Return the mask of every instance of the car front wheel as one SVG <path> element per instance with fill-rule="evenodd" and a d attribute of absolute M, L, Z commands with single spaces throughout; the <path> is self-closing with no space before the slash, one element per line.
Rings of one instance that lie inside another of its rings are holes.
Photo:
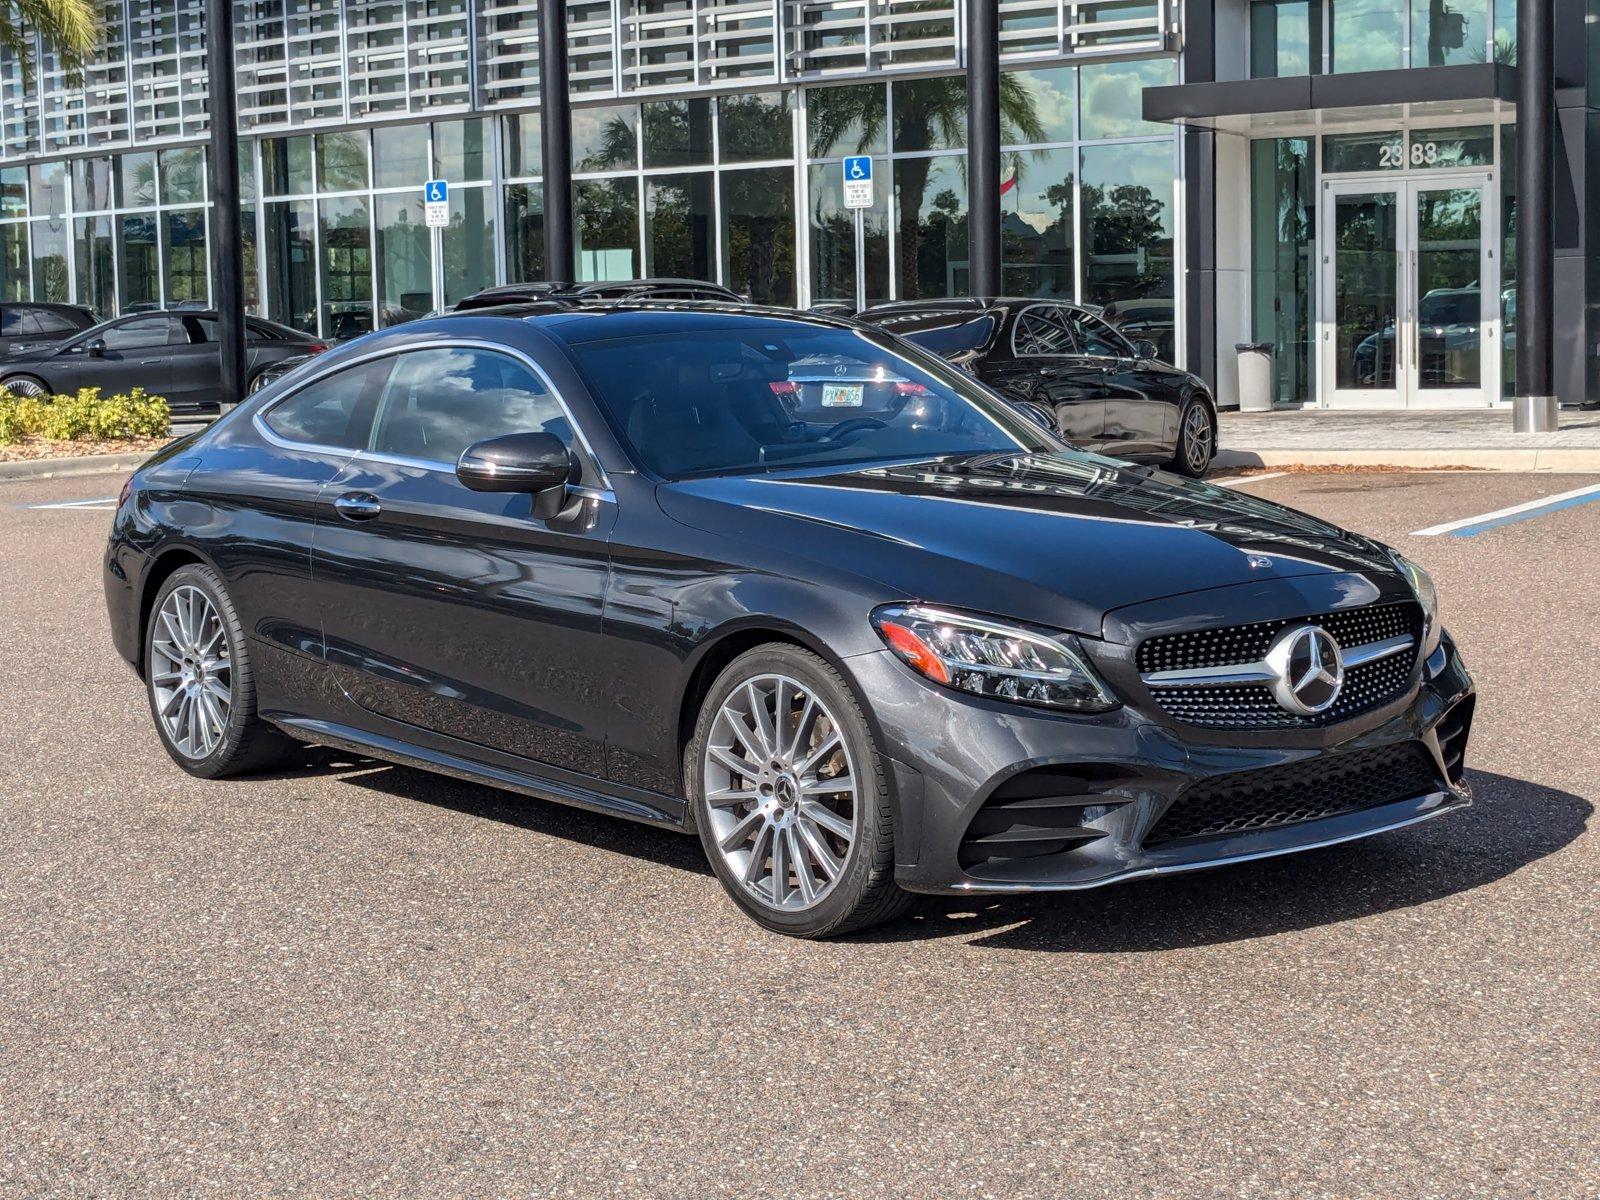
<path fill-rule="evenodd" d="M 295 744 L 257 716 L 254 681 L 243 630 L 221 579 L 210 568 L 196 564 L 180 568 L 164 582 L 153 603 L 145 638 L 145 671 L 149 703 L 163 747 L 185 772 L 205 778 L 217 778 L 271 765 L 286 756 Z"/>
<path fill-rule="evenodd" d="M 1204 476 L 1215 456 L 1217 441 L 1216 423 L 1208 405 L 1199 397 L 1191 397 L 1185 404 L 1180 417 L 1178 442 L 1170 468 L 1178 473 L 1195 478 Z"/>
<path fill-rule="evenodd" d="M 888 775 L 862 711 L 842 677 L 820 657 L 794 646 L 770 645 L 746 653 L 723 670 L 708 694 L 686 753 L 685 768 L 692 813 L 708 859 L 727 892 L 744 911 L 769 930 L 797 937 L 841 936 L 893 918 L 911 901 L 894 882 L 893 816 Z"/>

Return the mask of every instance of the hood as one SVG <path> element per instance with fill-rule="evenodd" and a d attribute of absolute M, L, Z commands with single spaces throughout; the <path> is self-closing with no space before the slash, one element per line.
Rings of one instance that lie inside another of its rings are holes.
<path fill-rule="evenodd" d="M 665 512 L 688 525 L 783 549 L 797 565 L 811 561 L 821 582 L 832 569 L 878 583 L 886 600 L 913 599 L 970 609 L 1099 636 L 1105 615 L 1116 608 L 1210 588 L 1353 572 L 1390 583 L 1401 578 L 1383 546 L 1314 518 L 1231 490 L 1087 454 L 1017 455 L 1007 454 L 850 470 L 709 478 L 664 485 L 658 494 Z"/>

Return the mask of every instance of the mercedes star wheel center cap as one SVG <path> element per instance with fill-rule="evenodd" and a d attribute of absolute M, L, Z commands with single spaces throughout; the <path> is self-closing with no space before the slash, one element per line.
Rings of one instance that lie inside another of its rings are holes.
<path fill-rule="evenodd" d="M 1312 717 L 1326 711 L 1338 700 L 1344 680 L 1344 666 L 1338 644 L 1326 630 L 1316 625 L 1301 625 L 1288 628 L 1275 640 L 1265 660 L 1274 675 L 1272 691 L 1279 705 L 1289 712 Z"/>

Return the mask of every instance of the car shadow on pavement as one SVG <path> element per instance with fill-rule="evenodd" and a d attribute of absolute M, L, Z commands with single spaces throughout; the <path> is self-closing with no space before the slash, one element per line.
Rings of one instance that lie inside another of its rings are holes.
<path fill-rule="evenodd" d="M 674 831 L 429 772 L 316 748 L 307 748 L 308 769 L 343 776 L 340 781 L 398 798 L 500 822 L 541 834 L 709 876 L 711 872 L 697 838 Z"/>
<path fill-rule="evenodd" d="M 1440 900 L 1491 884 L 1567 846 L 1584 832 L 1593 805 L 1576 795 L 1517 779 L 1483 772 L 1468 772 L 1475 796 L 1474 806 L 1421 825 L 1325 849 L 1182 875 L 1136 881 L 1082 892 L 984 899 L 926 897 L 908 917 L 856 940 L 891 941 L 957 936 L 984 947 L 1089 953 L 1153 952 L 1239 941 L 1332 924 Z"/>

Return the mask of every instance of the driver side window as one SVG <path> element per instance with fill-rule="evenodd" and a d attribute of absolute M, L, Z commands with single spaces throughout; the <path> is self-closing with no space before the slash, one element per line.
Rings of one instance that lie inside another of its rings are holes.
<path fill-rule="evenodd" d="M 559 402 L 526 365 L 503 353 L 466 347 L 414 351 L 399 356 L 381 398 L 370 446 L 373 452 L 454 465 L 466 448 L 479 441 L 516 433 L 549 432 L 570 447 L 574 442 L 574 433 Z"/>

